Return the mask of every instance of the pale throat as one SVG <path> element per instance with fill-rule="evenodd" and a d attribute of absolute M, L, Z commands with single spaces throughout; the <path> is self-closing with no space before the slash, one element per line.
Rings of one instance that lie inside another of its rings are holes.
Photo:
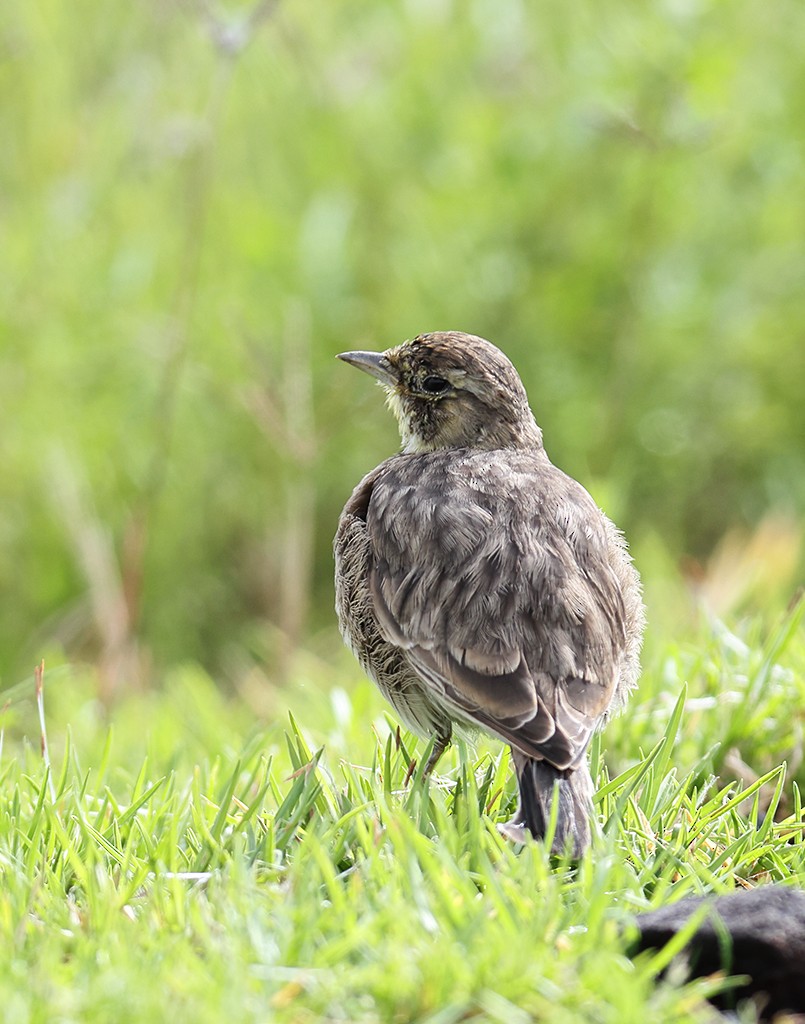
<path fill-rule="evenodd" d="M 397 392 L 390 388 L 385 388 L 387 405 L 394 415 L 397 421 L 402 443 L 402 453 L 407 454 L 417 454 L 435 451 L 444 445 L 434 443 L 433 439 L 427 440 L 410 428 L 409 419 L 405 412 L 402 400 Z"/>

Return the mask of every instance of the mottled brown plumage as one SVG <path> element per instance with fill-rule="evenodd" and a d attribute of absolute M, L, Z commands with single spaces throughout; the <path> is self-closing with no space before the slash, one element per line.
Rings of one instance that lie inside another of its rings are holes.
<path fill-rule="evenodd" d="M 546 834 L 554 790 L 558 801 L 554 848 L 580 854 L 589 842 L 592 787 L 585 755 L 594 728 L 627 697 L 638 676 L 643 620 L 639 581 L 620 534 L 581 486 L 550 463 L 519 376 L 505 355 L 484 339 L 455 332 L 422 335 L 384 353 L 346 352 L 339 357 L 380 379 L 399 422 L 404 449 L 362 479 L 344 509 L 335 540 L 337 613 L 344 639 L 405 724 L 420 735 L 436 737 L 431 769 L 450 739 L 453 725 L 481 727 L 511 744 L 520 790 L 519 811 L 503 829 L 513 839 Z"/>

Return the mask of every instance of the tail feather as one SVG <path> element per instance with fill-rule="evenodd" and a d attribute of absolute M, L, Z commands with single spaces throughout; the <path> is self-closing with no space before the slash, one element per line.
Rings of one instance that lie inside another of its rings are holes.
<path fill-rule="evenodd" d="M 501 827 L 501 831 L 511 839 L 524 841 L 526 829 L 535 839 L 544 839 L 550 827 L 554 795 L 556 791 L 556 824 L 552 845 L 552 852 L 559 855 L 569 849 L 574 858 L 579 858 L 591 842 L 591 821 L 593 786 L 588 767 L 583 760 L 576 768 L 560 770 L 545 761 L 526 757 L 513 750 L 520 792 L 519 805 L 513 819 Z"/>

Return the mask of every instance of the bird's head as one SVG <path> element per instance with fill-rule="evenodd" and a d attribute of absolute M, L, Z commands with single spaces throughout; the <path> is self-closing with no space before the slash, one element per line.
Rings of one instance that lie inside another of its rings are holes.
<path fill-rule="evenodd" d="M 342 353 L 337 357 L 377 378 L 386 389 L 388 404 L 398 419 L 404 451 L 422 452 L 455 447 L 470 447 L 491 450 L 506 448 L 542 448 L 542 437 L 529 406 L 525 389 L 512 363 L 498 348 L 482 338 L 458 332 L 440 332 L 420 335 L 382 353 L 359 351 Z"/>

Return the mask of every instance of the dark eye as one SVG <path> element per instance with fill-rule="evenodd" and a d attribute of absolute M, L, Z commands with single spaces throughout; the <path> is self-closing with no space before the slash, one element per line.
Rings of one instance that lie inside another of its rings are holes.
<path fill-rule="evenodd" d="M 430 394 L 440 394 L 447 390 L 450 385 L 448 381 L 441 377 L 434 375 L 428 375 L 422 380 L 421 385 L 422 390 Z"/>

